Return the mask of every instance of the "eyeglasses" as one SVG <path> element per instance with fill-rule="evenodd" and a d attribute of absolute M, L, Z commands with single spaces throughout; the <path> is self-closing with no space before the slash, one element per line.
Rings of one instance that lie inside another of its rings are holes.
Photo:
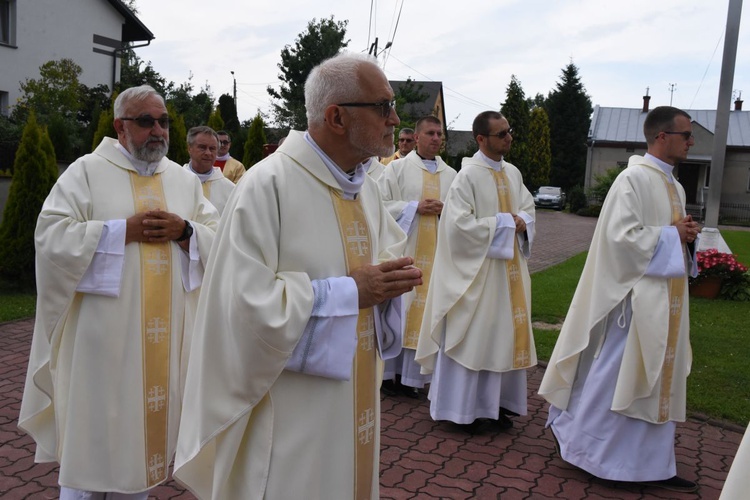
<path fill-rule="evenodd" d="M 662 131 L 666 134 L 671 135 L 681 135 L 685 141 L 687 141 L 694 137 L 692 132 L 690 131 Z"/>
<path fill-rule="evenodd" d="M 148 129 L 152 128 L 157 121 L 162 129 L 168 129 L 170 121 L 168 116 L 163 116 L 159 118 L 155 118 L 149 115 L 142 115 L 137 117 L 122 117 L 119 119 L 129 121 L 133 121 L 141 128 Z"/>
<path fill-rule="evenodd" d="M 514 131 L 511 127 L 509 129 L 499 132 L 495 134 L 478 134 L 488 137 L 496 137 L 500 139 L 504 139 L 508 134 L 512 135 Z"/>
<path fill-rule="evenodd" d="M 379 108 L 380 114 L 383 118 L 389 117 L 392 110 L 395 110 L 396 104 L 396 100 L 395 99 L 391 100 L 374 103 L 345 103 L 337 104 L 338 106 L 349 107 L 372 107 Z"/>
<path fill-rule="evenodd" d="M 220 141 L 219 141 L 222 146 L 225 146 L 231 144 L 231 141 L 227 140 L 222 140 Z"/>
<path fill-rule="evenodd" d="M 412 138 L 400 138 L 399 137 L 398 142 L 405 142 L 409 143 L 414 142 L 414 139 Z"/>

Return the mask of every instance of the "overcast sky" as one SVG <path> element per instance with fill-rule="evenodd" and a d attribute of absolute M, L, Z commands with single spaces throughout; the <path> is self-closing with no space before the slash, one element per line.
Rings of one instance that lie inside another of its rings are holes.
<path fill-rule="evenodd" d="M 553 90 L 564 68 L 572 59 L 594 105 L 639 108 L 648 86 L 652 107 L 671 104 L 686 109 L 716 109 L 729 0 L 428 0 L 383 0 L 376 2 L 361 0 L 212 0 L 137 0 L 140 20 L 156 35 L 150 46 L 136 49 L 138 56 L 152 64 L 162 76 L 179 84 L 191 78 L 196 91 L 207 84 L 217 100 L 222 93 L 232 94 L 232 70 L 236 76 L 239 119 L 251 119 L 258 109 L 267 114 L 271 108 L 266 86 L 278 84 L 280 51 L 306 29 L 308 21 L 334 16 L 336 20 L 348 20 L 349 51 L 366 51 L 377 35 L 380 49 L 392 38 L 393 46 L 379 57 L 390 80 L 441 80 L 444 89 L 447 120 L 455 130 L 468 130 L 475 115 L 487 109 L 499 109 L 512 75 L 517 76 L 527 97 Z M 743 99 L 750 97 L 750 34 L 746 20 L 750 6 L 745 5 L 740 32 L 733 89 L 742 91 Z M 397 30 L 394 22 L 403 3 Z"/>

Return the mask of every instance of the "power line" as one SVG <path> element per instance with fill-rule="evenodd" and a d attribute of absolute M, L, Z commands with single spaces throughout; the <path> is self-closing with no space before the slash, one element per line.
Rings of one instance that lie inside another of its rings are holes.
<path fill-rule="evenodd" d="M 390 40 L 391 48 L 385 56 L 383 66 L 384 70 L 392 50 L 392 46 L 399 24 L 402 11 L 403 10 L 404 0 L 401 0 L 401 4 L 398 12 L 398 16 L 396 20 L 395 26 L 391 35 L 390 36 Z M 394 16 L 395 14 L 395 4 L 394 6 Z"/>
<path fill-rule="evenodd" d="M 368 28 L 367 48 L 368 47 L 370 47 L 371 34 L 372 28 L 373 19 L 374 1 L 376 0 L 371 0 L 370 13 Z"/>
<path fill-rule="evenodd" d="M 723 37 L 725 32 L 723 31 L 718 40 L 708 64 L 702 78 L 697 90 L 692 100 L 688 109 L 691 109 L 704 82 L 712 61 L 715 55 L 719 45 Z"/>

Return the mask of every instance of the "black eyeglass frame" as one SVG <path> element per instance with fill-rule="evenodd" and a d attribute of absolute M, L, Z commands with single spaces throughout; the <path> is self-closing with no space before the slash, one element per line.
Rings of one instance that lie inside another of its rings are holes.
<path fill-rule="evenodd" d="M 681 135 L 685 141 L 689 141 L 692 138 L 694 138 L 692 131 L 661 131 L 664 133 L 668 135 Z M 658 139 L 658 134 L 657 137 Z"/>
<path fill-rule="evenodd" d="M 513 127 L 506 130 L 499 132 L 495 134 L 477 134 L 482 136 L 491 137 L 496 137 L 500 139 L 504 139 L 507 135 L 512 135 L 514 131 Z"/>
<path fill-rule="evenodd" d="M 150 115 L 143 115 L 136 117 L 122 117 L 118 119 L 128 121 L 134 121 L 140 128 L 149 129 L 153 128 L 155 123 L 159 123 L 160 127 L 163 129 L 169 129 L 170 120 L 168 116 L 164 116 L 156 118 Z"/>
<path fill-rule="evenodd" d="M 395 111 L 396 105 L 396 99 L 384 101 L 373 103 L 365 103 L 357 102 L 343 103 L 337 104 L 337 106 L 348 107 L 375 107 L 380 109 L 380 113 L 381 117 L 386 118 L 390 115 L 391 111 Z"/>

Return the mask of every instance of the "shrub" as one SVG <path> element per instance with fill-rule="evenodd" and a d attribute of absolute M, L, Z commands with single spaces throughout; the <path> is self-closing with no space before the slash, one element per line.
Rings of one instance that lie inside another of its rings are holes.
<path fill-rule="evenodd" d="M 568 201 L 570 208 L 571 213 L 576 213 L 580 210 L 586 208 L 588 205 L 586 196 L 581 186 L 576 185 L 572 188 L 568 194 Z"/>

